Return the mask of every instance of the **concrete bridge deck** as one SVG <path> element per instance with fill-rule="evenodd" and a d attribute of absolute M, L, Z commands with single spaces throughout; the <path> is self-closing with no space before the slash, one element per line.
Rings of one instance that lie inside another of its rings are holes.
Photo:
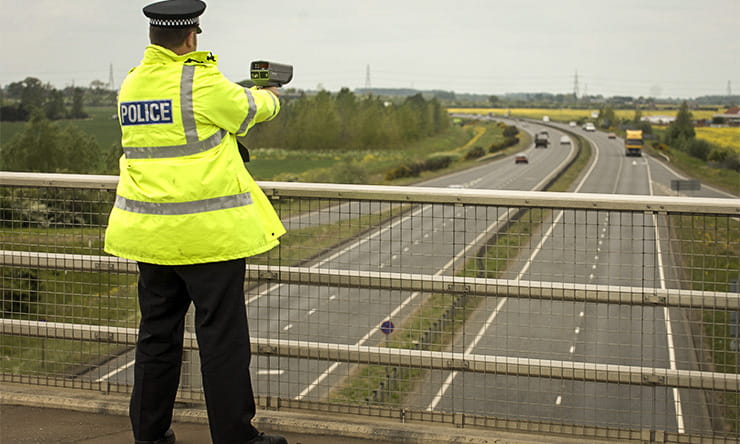
<path fill-rule="evenodd" d="M 10 444 L 72 443 L 79 444 L 105 443 L 110 444 L 131 444 L 133 439 L 127 414 L 128 399 L 123 395 L 44 387 L 38 387 L 22 384 L 1 384 L 0 389 L 0 442 Z M 351 417 L 319 412 L 315 413 L 259 410 L 254 423 L 260 431 L 283 434 L 290 444 L 378 444 L 445 443 L 490 444 L 578 443 L 595 442 L 565 437 L 529 435 L 428 424 L 402 424 L 380 419 Z M 211 442 L 204 405 L 177 405 L 173 427 L 179 444 L 206 444 Z"/>

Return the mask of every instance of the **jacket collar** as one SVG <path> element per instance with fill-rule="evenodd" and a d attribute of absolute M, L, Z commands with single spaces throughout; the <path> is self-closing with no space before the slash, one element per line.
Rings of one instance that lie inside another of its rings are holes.
<path fill-rule="evenodd" d="M 208 51 L 195 51 L 182 55 L 178 55 L 168 49 L 161 46 L 151 44 L 146 47 L 142 64 L 149 64 L 172 63 L 191 63 L 200 64 L 217 65 L 217 56 Z"/>

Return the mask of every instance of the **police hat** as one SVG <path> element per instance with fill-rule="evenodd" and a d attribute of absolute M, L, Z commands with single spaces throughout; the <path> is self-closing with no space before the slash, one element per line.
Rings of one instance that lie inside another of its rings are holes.
<path fill-rule="evenodd" d="M 150 26 L 169 28 L 178 28 L 197 27 L 197 32 L 200 33 L 199 21 L 198 17 L 203 13 L 206 8 L 206 4 L 200 0 L 166 0 L 151 4 L 143 8 L 144 15 L 150 19 Z"/>

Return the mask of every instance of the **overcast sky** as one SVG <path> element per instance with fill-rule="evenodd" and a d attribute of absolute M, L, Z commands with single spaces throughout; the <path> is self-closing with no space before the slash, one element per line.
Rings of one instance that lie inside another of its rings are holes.
<path fill-rule="evenodd" d="M 366 86 L 368 68 L 371 87 L 436 89 L 487 94 L 514 92 L 573 93 L 577 71 L 579 92 L 591 94 L 674 97 L 726 94 L 729 80 L 733 94 L 740 93 L 740 0 L 623 0 L 606 2 L 587 0 L 288 0 L 259 2 L 252 0 L 210 0 L 200 23 L 204 32 L 199 37 L 199 49 L 214 51 L 224 74 L 235 81 L 247 78 L 250 60 L 266 59 L 295 65 L 293 86 L 306 89 L 324 88 L 334 92 L 342 87 L 359 88 Z M 115 85 L 119 86 L 128 69 L 138 64 L 147 43 L 148 22 L 140 10 L 151 1 L 133 0 L 0 0 L 3 22 L 0 32 L 0 48 L 5 56 L 0 66 L 0 85 L 33 76 L 60 88 L 71 84 L 87 86 L 95 79 L 108 82 L 111 63 Z"/>

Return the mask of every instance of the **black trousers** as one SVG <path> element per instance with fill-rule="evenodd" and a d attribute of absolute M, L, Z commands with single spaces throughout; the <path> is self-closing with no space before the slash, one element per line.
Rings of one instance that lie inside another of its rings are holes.
<path fill-rule="evenodd" d="M 155 440 L 161 438 L 170 426 L 181 370 L 185 316 L 191 303 L 195 305 L 195 327 L 200 351 L 202 379 L 212 439 L 215 444 L 241 444 L 255 436 L 258 431 L 250 424 L 256 410 L 249 371 L 251 357 L 250 344 L 243 289 L 245 273 L 245 259 L 193 265 L 169 266 L 139 263 L 139 304 L 142 317 L 136 351 L 134 384 L 130 406 L 130 416 L 135 440 Z"/>

